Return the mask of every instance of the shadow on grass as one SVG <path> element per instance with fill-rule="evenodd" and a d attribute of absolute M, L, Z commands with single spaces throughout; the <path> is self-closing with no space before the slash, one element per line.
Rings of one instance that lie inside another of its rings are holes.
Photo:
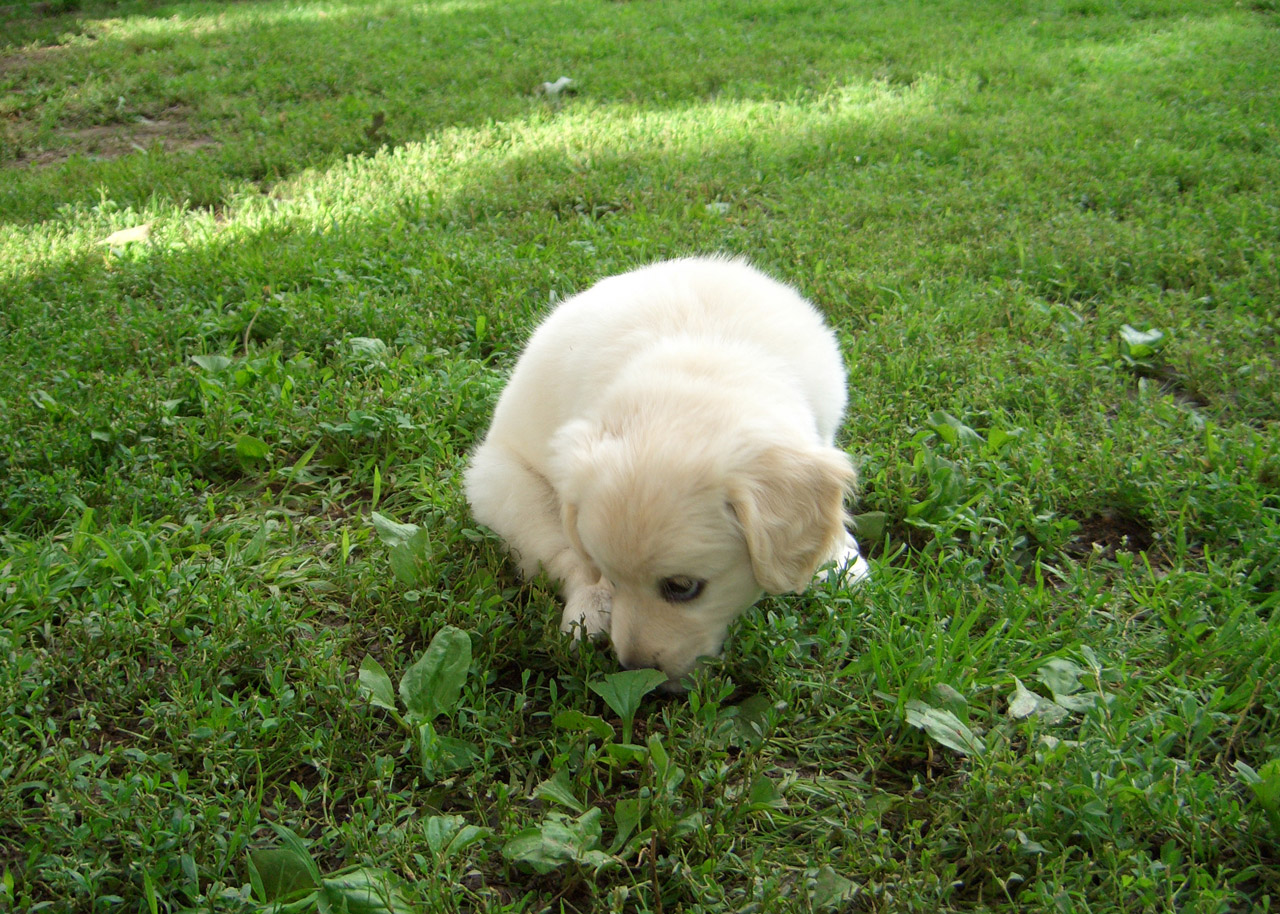
<path fill-rule="evenodd" d="M 343 158 L 433 137 L 443 130 L 543 116 L 559 106 L 536 91 L 542 82 L 567 74 L 589 104 L 659 110 L 726 99 L 792 101 L 842 85 L 910 86 L 927 75 L 986 86 L 1046 81 L 1029 29 L 1075 36 L 1070 43 L 1127 40 L 1139 13 L 1096 17 L 1097 23 L 1012 17 L 1001 3 L 951 2 L 931 11 L 930 23 L 921 28 L 919 8 L 895 3 L 839 4 L 799 11 L 788 4 L 576 3 L 548 0 L 507 3 L 467 0 L 427 4 L 327 2 L 300 6 L 264 1 L 231 4 L 202 2 L 98 4 L 43 24 L 43 47 L 0 54 L 0 89 L 10 93 L 0 113 L 8 118 L 0 195 L 0 220 L 17 225 L 47 220 L 63 206 L 91 207 L 104 196 L 136 210 L 154 201 L 218 209 L 245 191 L 264 190 L 306 168 L 327 168 Z M 181 150 L 194 140 L 204 147 L 191 154 Z"/>

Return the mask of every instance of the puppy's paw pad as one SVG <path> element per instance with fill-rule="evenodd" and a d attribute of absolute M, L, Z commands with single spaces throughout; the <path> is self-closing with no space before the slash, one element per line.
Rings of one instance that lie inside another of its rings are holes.
<path fill-rule="evenodd" d="M 609 637 L 612 594 L 609 589 L 602 587 L 592 587 L 575 593 L 567 599 L 561 622 L 561 631 L 571 635 L 576 640 L 586 637 L 595 640 L 603 640 Z"/>

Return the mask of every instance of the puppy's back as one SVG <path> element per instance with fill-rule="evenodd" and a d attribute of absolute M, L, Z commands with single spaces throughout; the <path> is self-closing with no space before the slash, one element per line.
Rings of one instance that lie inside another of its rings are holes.
<path fill-rule="evenodd" d="M 495 413 L 491 436 L 511 431 L 527 442 L 545 437 L 569 420 L 589 415 L 603 390 L 637 357 L 659 343 L 678 338 L 753 347 L 772 362 L 783 361 L 805 392 L 822 437 L 829 442 L 842 418 L 845 404 L 845 373 L 835 338 L 816 309 L 790 287 L 771 278 L 738 258 L 689 258 L 662 262 L 608 278 L 559 304 L 535 332 L 520 359 Z"/>

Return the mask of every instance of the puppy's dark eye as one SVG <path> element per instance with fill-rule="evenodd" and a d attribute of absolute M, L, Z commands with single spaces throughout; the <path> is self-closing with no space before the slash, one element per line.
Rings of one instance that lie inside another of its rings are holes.
<path fill-rule="evenodd" d="M 685 603 L 694 600 L 700 596 L 705 586 L 705 581 L 693 579 L 685 576 L 674 576 L 662 580 L 659 584 L 659 590 L 663 599 L 670 603 Z"/>

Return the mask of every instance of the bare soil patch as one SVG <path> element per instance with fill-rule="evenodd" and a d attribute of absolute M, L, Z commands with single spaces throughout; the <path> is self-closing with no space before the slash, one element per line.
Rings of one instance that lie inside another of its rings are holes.
<path fill-rule="evenodd" d="M 1148 552 L 1154 543 L 1154 537 L 1150 528 L 1138 520 L 1119 512 L 1105 512 L 1080 519 L 1078 529 L 1063 551 L 1076 560 L 1082 560 L 1096 556 L 1113 562 L 1119 552 L 1138 554 Z"/>
<path fill-rule="evenodd" d="M 52 59 L 68 49 L 63 45 L 50 45 L 46 46 L 11 52 L 0 55 L 0 76 L 22 71 L 29 67 Z"/>
<path fill-rule="evenodd" d="M 193 130 L 187 122 L 184 108 L 174 106 L 155 118 L 138 117 L 135 121 L 64 129 L 57 132 L 57 146 L 31 151 L 19 148 L 17 157 L 6 164 L 10 167 L 48 166 L 65 161 L 78 154 L 99 160 L 114 159 L 137 152 L 144 152 L 158 146 L 168 151 L 187 152 L 214 145 L 214 140 Z"/>

